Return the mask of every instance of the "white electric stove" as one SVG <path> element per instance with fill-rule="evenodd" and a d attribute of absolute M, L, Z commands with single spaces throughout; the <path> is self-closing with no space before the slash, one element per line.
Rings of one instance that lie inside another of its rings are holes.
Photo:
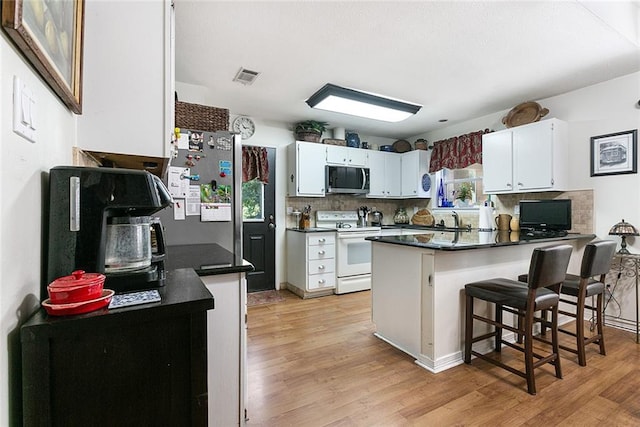
<path fill-rule="evenodd" d="M 336 270 L 337 276 L 335 293 L 339 294 L 371 289 L 371 242 L 364 238 L 379 235 L 382 227 L 367 226 L 363 227 L 358 227 L 359 217 L 357 211 L 316 211 L 316 227 L 336 229 Z"/>

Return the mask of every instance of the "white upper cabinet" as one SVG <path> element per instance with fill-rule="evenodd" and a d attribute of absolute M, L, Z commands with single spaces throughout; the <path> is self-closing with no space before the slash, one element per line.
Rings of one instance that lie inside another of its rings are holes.
<path fill-rule="evenodd" d="M 323 197 L 325 193 L 326 146 L 322 144 L 307 142 L 301 142 L 297 141 L 287 147 L 288 178 L 287 187 L 289 196 Z"/>
<path fill-rule="evenodd" d="M 484 192 L 488 194 L 520 193 L 525 192 L 548 191 L 562 191 L 567 190 L 568 174 L 568 132 L 566 122 L 555 119 L 550 119 L 483 135 L 483 180 Z"/>
<path fill-rule="evenodd" d="M 431 196 L 429 169 L 430 153 L 424 150 L 417 150 L 401 154 L 402 183 L 401 190 L 401 196 L 405 198 L 430 198 Z"/>
<path fill-rule="evenodd" d="M 370 151 L 369 156 L 370 182 L 370 190 L 367 197 L 379 198 L 394 197 L 399 197 L 401 190 L 401 159 L 400 154 L 377 151 Z"/>
<path fill-rule="evenodd" d="M 368 166 L 368 157 L 369 151 L 364 149 L 332 145 L 326 145 L 326 158 L 327 164 L 334 165 L 361 166 Z"/>
<path fill-rule="evenodd" d="M 83 70 L 83 114 L 77 117 L 77 132 L 78 148 L 86 150 L 157 157 L 169 157 L 170 141 L 174 126 L 174 103 L 173 8 L 171 0 L 137 2 L 101 1 L 85 1 L 85 20 Z"/>
<path fill-rule="evenodd" d="M 511 192 L 513 188 L 512 145 L 512 132 L 495 132 L 486 134 L 482 136 L 483 174 L 483 187 L 485 193 L 494 193 Z"/>

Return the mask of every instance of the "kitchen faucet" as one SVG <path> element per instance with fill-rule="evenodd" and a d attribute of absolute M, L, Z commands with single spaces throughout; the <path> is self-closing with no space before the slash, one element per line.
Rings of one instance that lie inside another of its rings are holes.
<path fill-rule="evenodd" d="M 456 211 L 452 211 L 452 215 L 454 218 L 454 226 L 456 229 L 459 228 L 459 216 L 457 212 Z"/>

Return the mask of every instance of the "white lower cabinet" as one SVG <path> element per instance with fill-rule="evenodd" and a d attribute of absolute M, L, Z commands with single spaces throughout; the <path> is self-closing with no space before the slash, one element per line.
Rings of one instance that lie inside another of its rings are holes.
<path fill-rule="evenodd" d="M 247 372 L 246 365 L 247 351 L 246 318 L 247 290 L 245 273 L 230 273 L 217 275 L 201 276 L 200 278 L 215 299 L 215 309 L 207 311 L 208 406 L 208 427 L 244 426 L 247 415 Z"/>
<path fill-rule="evenodd" d="M 332 294 L 336 284 L 335 267 L 335 232 L 304 232 L 293 230 L 287 230 L 286 234 L 287 248 L 287 275 L 288 289 L 303 298 Z"/>

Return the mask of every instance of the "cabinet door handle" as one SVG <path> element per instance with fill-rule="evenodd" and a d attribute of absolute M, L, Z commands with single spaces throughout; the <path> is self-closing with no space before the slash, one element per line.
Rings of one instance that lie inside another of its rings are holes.
<path fill-rule="evenodd" d="M 317 281 L 319 282 L 317 283 L 321 284 L 325 284 L 325 280 L 323 279 Z"/>
<path fill-rule="evenodd" d="M 323 250 L 319 251 L 318 252 L 319 255 L 324 255 L 325 253 L 325 251 Z"/>
<path fill-rule="evenodd" d="M 523 186 L 523 183 L 519 182 L 518 183 L 519 186 Z"/>
<path fill-rule="evenodd" d="M 325 266 L 323 265 L 319 265 L 318 268 L 320 270 L 324 270 L 325 268 Z"/>
<path fill-rule="evenodd" d="M 327 240 L 324 238 L 320 238 L 322 239 L 318 239 L 319 244 L 320 243 L 323 243 Z"/>
<path fill-rule="evenodd" d="M 507 183 L 506 186 L 508 187 L 512 187 L 512 184 L 511 183 Z"/>

